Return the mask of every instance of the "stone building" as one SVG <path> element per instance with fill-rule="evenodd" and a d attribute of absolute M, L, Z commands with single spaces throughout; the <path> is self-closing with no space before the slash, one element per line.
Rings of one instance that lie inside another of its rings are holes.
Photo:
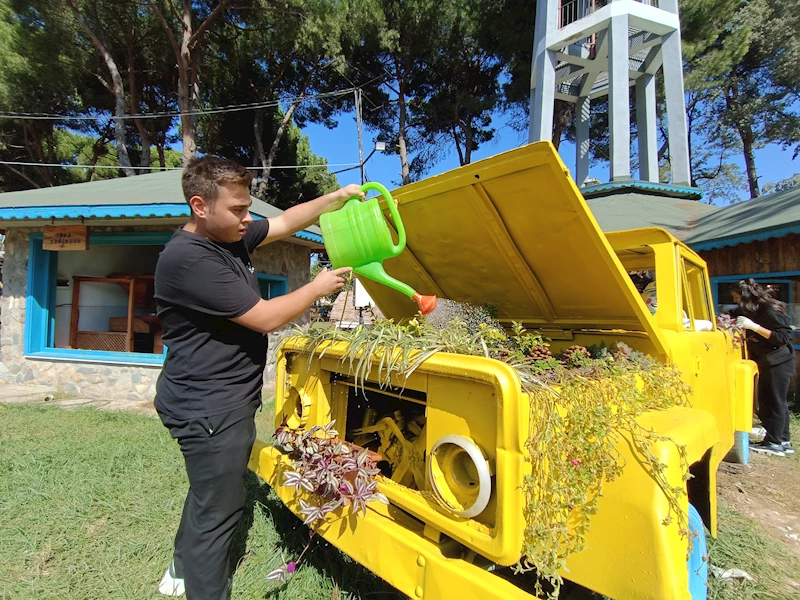
<path fill-rule="evenodd" d="M 181 193 L 180 170 L 44 189 L 0 194 L 0 230 L 6 232 L 2 295 L 0 299 L 0 383 L 33 383 L 50 385 L 59 393 L 89 397 L 152 401 L 156 382 L 167 349 L 163 346 L 153 300 L 153 275 L 158 255 L 177 227 L 186 222 L 189 211 Z M 291 292 L 308 281 L 311 250 L 322 249 L 322 239 L 317 227 L 311 227 L 288 238 L 260 248 L 252 256 L 264 299 Z M 45 249 L 67 231 L 80 241 L 83 232 L 66 226 L 86 226 L 88 249 L 75 251 Z M 254 198 L 251 212 L 256 219 L 278 216 L 282 211 Z"/>

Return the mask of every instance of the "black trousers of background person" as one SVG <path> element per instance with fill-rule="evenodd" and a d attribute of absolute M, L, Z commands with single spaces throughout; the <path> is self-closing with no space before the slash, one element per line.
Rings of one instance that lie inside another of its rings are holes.
<path fill-rule="evenodd" d="M 771 366 L 765 361 L 758 361 L 759 371 L 759 379 L 758 416 L 766 432 L 765 441 L 779 444 L 783 441 L 790 441 L 789 424 L 789 413 L 787 397 L 790 381 L 794 374 L 796 366 L 794 355 L 790 360 L 776 366 Z"/>
<path fill-rule="evenodd" d="M 261 399 L 256 403 L 221 415 L 180 421 L 161 414 L 162 421 L 179 444 L 183 455 L 190 486 L 185 500 L 180 524 L 175 538 L 174 561 L 176 576 L 184 579 L 187 600 L 225 600 L 229 599 L 230 551 L 233 536 L 245 506 L 245 480 L 250 453 L 256 436 L 254 416 Z"/>

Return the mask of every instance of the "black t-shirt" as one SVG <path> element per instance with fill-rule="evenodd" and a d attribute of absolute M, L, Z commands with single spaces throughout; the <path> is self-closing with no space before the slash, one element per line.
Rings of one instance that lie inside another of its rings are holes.
<path fill-rule="evenodd" d="M 266 238 L 269 227 L 267 218 L 250 223 L 242 241 L 229 244 L 217 243 L 197 234 L 178 229 L 160 254 L 155 273 L 155 296 L 157 312 L 163 331 L 163 341 L 167 348 L 167 355 L 157 384 L 156 407 L 158 411 L 176 419 L 185 419 L 218 415 L 244 406 L 260 398 L 267 352 L 268 336 L 230 321 L 254 307 L 261 298 L 258 283 L 249 255 Z"/>
<path fill-rule="evenodd" d="M 746 334 L 747 347 L 749 356 L 757 362 L 766 361 L 769 354 L 780 360 L 788 360 L 794 357 L 794 352 L 791 341 L 792 335 L 792 330 L 787 316 L 778 311 L 763 305 L 755 314 L 747 313 L 739 307 L 732 312 L 734 316 L 746 316 L 756 323 L 772 332 L 769 338 L 765 338 L 754 332 L 747 329 Z M 785 351 L 784 346 L 788 346 L 789 353 Z"/>

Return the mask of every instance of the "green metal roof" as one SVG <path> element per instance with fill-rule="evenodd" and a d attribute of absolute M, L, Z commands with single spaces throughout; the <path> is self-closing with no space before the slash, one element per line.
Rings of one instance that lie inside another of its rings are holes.
<path fill-rule="evenodd" d="M 620 193 L 598 198 L 589 198 L 587 202 L 595 218 L 602 229 L 608 232 L 647 227 L 660 227 L 666 229 L 678 238 L 683 240 L 691 234 L 693 228 L 703 219 L 722 210 L 718 207 L 696 201 L 639 193 Z"/>
<path fill-rule="evenodd" d="M 182 170 L 171 170 L 156 173 L 61 186 L 5 193 L 0 194 L 0 223 L 9 224 L 13 222 L 37 220 L 95 218 L 172 218 L 189 216 L 189 209 L 184 200 L 181 185 Z M 252 198 L 251 213 L 260 218 L 270 218 L 282 214 L 282 210 L 256 198 Z M 293 236 L 300 239 L 321 244 L 321 233 L 318 227 L 311 226 Z"/>
<path fill-rule="evenodd" d="M 800 233 L 800 187 L 767 195 L 723 208 L 700 219 L 685 241 L 697 251 L 783 236 L 792 233 Z"/>

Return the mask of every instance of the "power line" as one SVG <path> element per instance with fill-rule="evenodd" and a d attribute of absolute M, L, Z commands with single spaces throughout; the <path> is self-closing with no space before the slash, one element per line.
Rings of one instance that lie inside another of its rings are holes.
<path fill-rule="evenodd" d="M 180 170 L 184 167 L 138 166 L 123 167 L 118 165 L 90 165 L 34 162 L 12 161 L 0 161 L 0 165 L 29 166 L 49 167 L 72 168 L 101 169 L 120 169 L 151 170 L 155 172 L 173 170 Z M 292 169 L 315 168 L 342 167 L 358 167 L 361 163 L 336 163 L 332 164 L 298 165 L 281 165 L 271 166 L 271 169 Z M 264 169 L 262 165 L 244 167 L 250 170 L 259 170 Z"/>
<path fill-rule="evenodd" d="M 255 109 L 274 107 L 283 104 L 292 104 L 304 101 L 346 95 L 357 89 L 361 89 L 372 84 L 381 79 L 385 79 L 386 75 L 379 75 L 359 86 L 328 92 L 269 101 L 243 104 L 234 104 L 183 112 L 179 111 L 171 111 L 156 113 L 140 113 L 124 114 L 120 116 L 80 115 L 73 116 L 44 113 L 10 112 L 0 114 L 0 119 L 51 120 L 65 120 L 80 121 L 126 119 L 126 120 L 164 118 L 165 117 L 188 116 L 237 112 Z"/>
<path fill-rule="evenodd" d="M 120 119 L 130 120 L 139 119 L 149 119 L 180 116 L 184 115 L 188 116 L 237 112 L 262 108 L 266 108 L 309 100 L 340 96 L 352 93 L 356 88 L 348 88 L 348 89 L 311 95 L 257 103 L 239 104 L 182 112 L 178 111 L 155 113 L 142 113 L 124 114 L 120 116 L 80 115 L 73 116 L 44 113 L 28 113 L 18 112 L 0 113 L 0 118 L 11 119 L 40 120 L 66 120 L 85 121 L 109 119 L 109 120 Z"/>

